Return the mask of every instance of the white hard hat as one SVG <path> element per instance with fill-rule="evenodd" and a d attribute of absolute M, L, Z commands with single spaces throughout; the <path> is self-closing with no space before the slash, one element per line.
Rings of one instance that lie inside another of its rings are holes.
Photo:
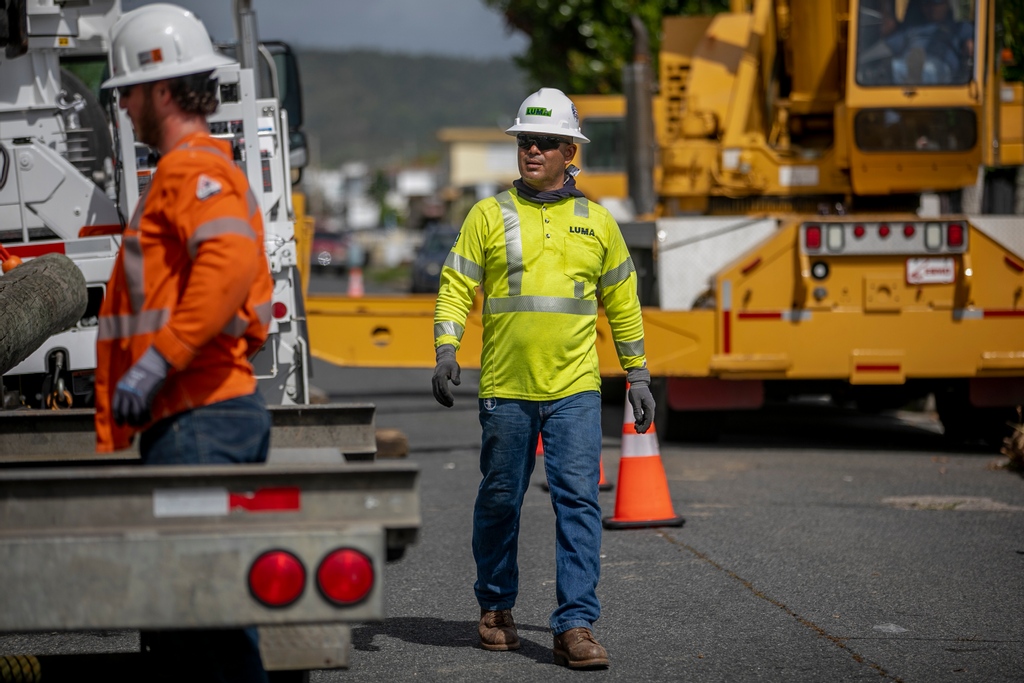
<path fill-rule="evenodd" d="M 591 141 L 581 133 L 578 112 L 572 101 L 560 90 L 553 88 L 542 88 L 524 100 L 520 107 L 514 125 L 506 130 L 507 135 L 515 136 L 521 133 L 527 133 L 571 137 L 574 143 L 586 143 Z"/>
<path fill-rule="evenodd" d="M 126 13 L 111 28 L 110 68 L 112 76 L 102 84 L 101 88 L 115 88 L 211 71 L 236 62 L 216 51 L 202 22 L 191 12 L 173 4 L 158 3 L 144 6 Z"/>

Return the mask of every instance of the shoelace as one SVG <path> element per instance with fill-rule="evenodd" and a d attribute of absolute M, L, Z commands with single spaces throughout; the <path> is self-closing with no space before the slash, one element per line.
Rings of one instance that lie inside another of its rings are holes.
<path fill-rule="evenodd" d="M 572 636 L 574 642 L 572 644 L 574 645 L 584 641 L 589 641 L 597 645 L 596 641 L 591 632 L 585 629 L 578 629 Z"/>
<path fill-rule="evenodd" d="M 498 611 L 490 612 L 485 620 L 485 624 L 488 628 L 505 627 L 514 628 L 514 622 L 512 618 L 510 609 Z"/>

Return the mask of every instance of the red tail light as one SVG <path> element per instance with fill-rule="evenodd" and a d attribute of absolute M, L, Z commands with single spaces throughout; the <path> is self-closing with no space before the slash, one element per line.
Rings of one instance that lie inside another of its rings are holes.
<path fill-rule="evenodd" d="M 948 226 L 947 233 L 947 245 L 950 247 L 961 247 L 964 243 L 964 228 L 962 224 L 958 223 L 953 223 Z"/>
<path fill-rule="evenodd" d="M 821 248 L 822 242 L 822 234 L 821 227 L 817 225 L 808 225 L 805 230 L 805 247 L 810 250 L 816 250 Z"/>
<path fill-rule="evenodd" d="M 880 237 L 885 238 L 889 236 L 891 232 L 890 227 L 886 224 L 881 224 L 878 229 Z"/>
<path fill-rule="evenodd" d="M 365 554 L 352 548 L 341 548 L 333 551 L 324 558 L 317 571 L 317 581 L 321 594 L 329 601 L 337 605 L 352 605 L 365 599 L 372 589 L 375 581 L 375 575 L 372 560 Z"/>
<path fill-rule="evenodd" d="M 859 239 L 864 237 L 866 231 L 863 225 L 858 224 L 854 228 L 853 233 L 855 237 Z"/>
<path fill-rule="evenodd" d="M 914 224 L 906 224 L 903 229 L 903 233 L 906 238 L 912 238 L 915 234 L 916 230 Z"/>
<path fill-rule="evenodd" d="M 250 567 L 248 580 L 251 593 L 261 603 L 270 607 L 284 607 L 293 603 L 302 595 L 306 581 L 306 571 L 301 561 L 292 553 L 282 550 L 272 550 L 264 553 L 257 558 Z"/>
<path fill-rule="evenodd" d="M 272 306 L 272 314 L 275 319 L 280 319 L 285 318 L 288 314 L 288 309 L 287 305 L 281 302 L 274 302 Z"/>

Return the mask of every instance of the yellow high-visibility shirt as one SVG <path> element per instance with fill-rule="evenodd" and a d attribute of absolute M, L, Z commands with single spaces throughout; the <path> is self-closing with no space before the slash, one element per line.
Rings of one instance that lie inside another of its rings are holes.
<path fill-rule="evenodd" d="M 478 202 L 470 211 L 441 272 L 434 318 L 435 347 L 450 343 L 458 349 L 478 285 L 485 296 L 482 314 L 483 336 L 479 397 L 530 400 L 553 400 L 589 390 L 600 391 L 601 381 L 596 345 L 596 325 L 599 296 L 606 311 L 621 366 L 627 370 L 645 365 L 643 325 L 635 269 L 617 223 L 605 208 L 586 199 L 570 197 L 555 203 L 541 204 L 528 201 L 513 189 Z"/>

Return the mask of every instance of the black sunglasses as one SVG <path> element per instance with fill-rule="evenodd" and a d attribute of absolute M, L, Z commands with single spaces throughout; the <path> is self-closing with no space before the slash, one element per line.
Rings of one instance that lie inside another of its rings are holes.
<path fill-rule="evenodd" d="M 570 141 L 557 137 L 520 134 L 517 137 L 517 143 L 520 148 L 528 149 L 535 145 L 541 151 L 546 151 L 558 148 L 560 144 L 565 143 L 569 145 Z"/>

